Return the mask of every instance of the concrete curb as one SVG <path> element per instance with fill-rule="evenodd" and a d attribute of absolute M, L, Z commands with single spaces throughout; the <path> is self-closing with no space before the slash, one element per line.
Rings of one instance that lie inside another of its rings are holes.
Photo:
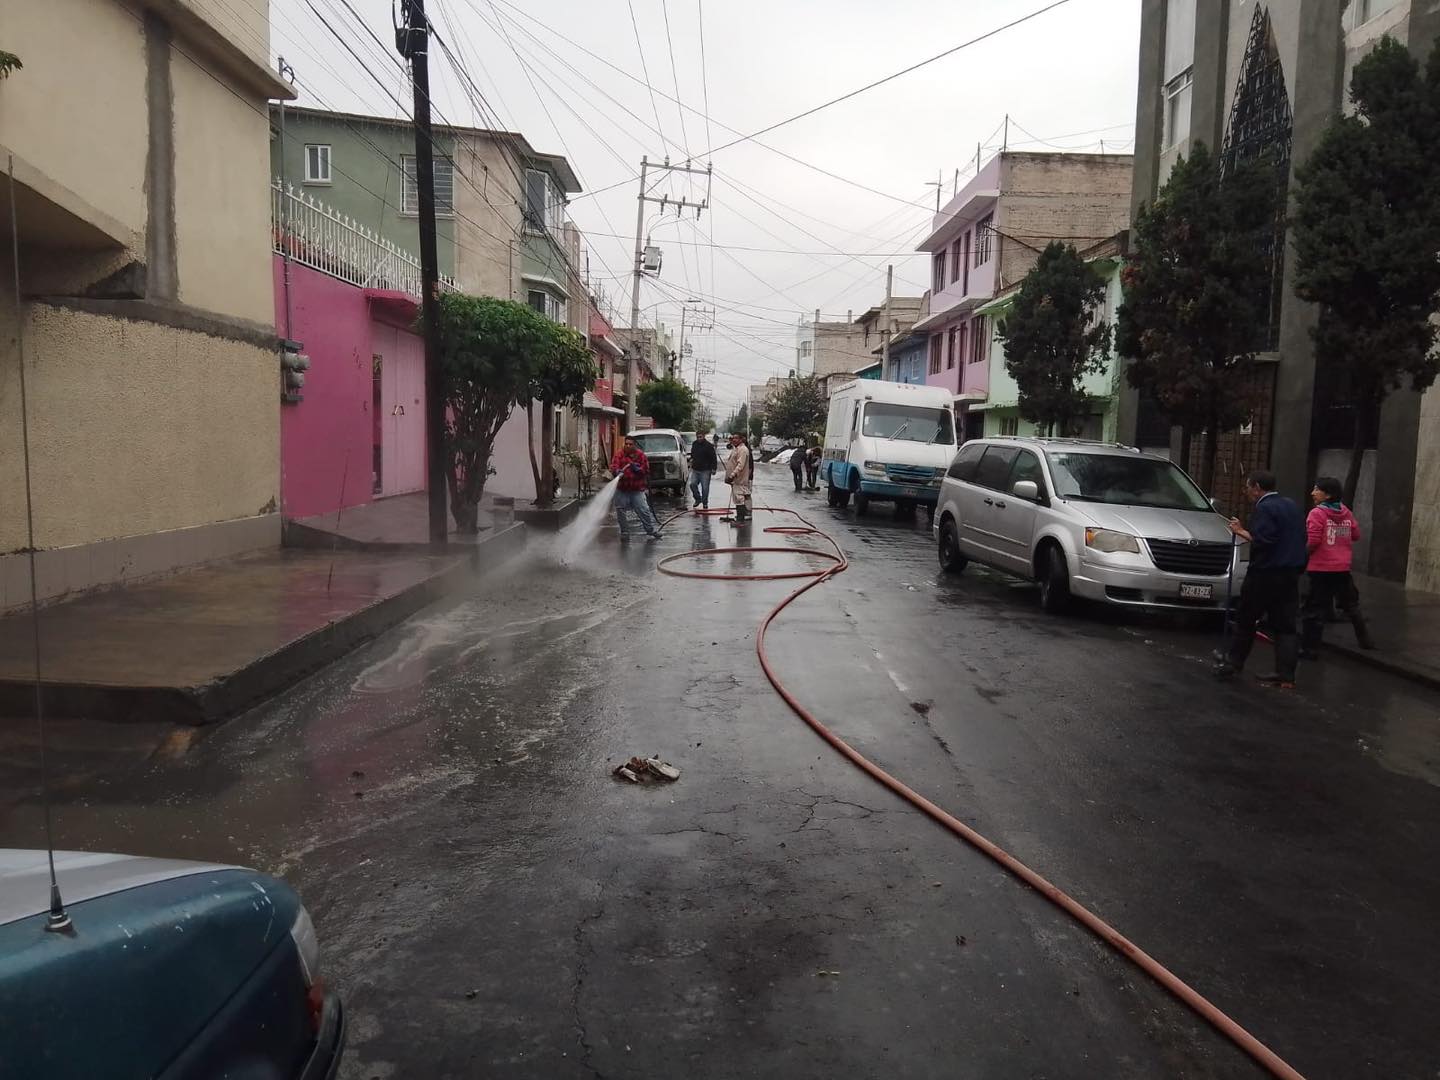
<path fill-rule="evenodd" d="M 467 550 L 458 550 L 453 563 L 432 576 L 292 641 L 268 654 L 257 657 L 243 667 L 206 685 L 174 687 L 156 686 L 127 687 L 78 683 L 46 684 L 41 689 L 47 714 L 117 721 L 143 720 L 202 725 L 219 722 L 255 705 L 346 654 L 463 585 L 476 574 L 498 566 L 524 546 L 527 526 L 517 523 L 494 532 Z M 0 715 L 31 715 L 34 707 L 34 684 L 21 681 L 0 681 Z"/>
<path fill-rule="evenodd" d="M 582 506 L 581 500 L 573 498 L 549 507 L 514 508 L 514 515 L 516 520 L 546 531 L 557 531 L 575 519 Z"/>
<path fill-rule="evenodd" d="M 1337 654 L 1355 662 L 1416 683 L 1431 689 L 1440 690 L 1440 674 L 1431 673 L 1401 660 L 1394 659 L 1382 650 L 1364 650 L 1354 647 L 1324 642 L 1323 647 L 1328 653 Z"/>

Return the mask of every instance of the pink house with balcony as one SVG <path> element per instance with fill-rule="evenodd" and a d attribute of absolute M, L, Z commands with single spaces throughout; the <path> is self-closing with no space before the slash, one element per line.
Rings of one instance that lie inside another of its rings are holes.
<path fill-rule="evenodd" d="M 1131 177 L 1131 155 L 1000 152 L 995 156 L 935 215 L 932 231 L 917 249 L 931 254 L 929 314 L 914 325 L 913 331 L 928 334 L 925 382 L 951 391 L 962 430 L 970 437 L 980 434 L 982 415 L 968 413 L 970 406 L 988 400 L 991 328 L 980 308 L 1027 273 L 1047 243 L 1058 240 L 1084 249 L 1128 226 Z"/>

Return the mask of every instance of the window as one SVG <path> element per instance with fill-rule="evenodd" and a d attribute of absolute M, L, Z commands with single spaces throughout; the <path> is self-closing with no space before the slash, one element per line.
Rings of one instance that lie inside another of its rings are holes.
<path fill-rule="evenodd" d="M 1013 493 L 1016 483 L 1027 480 L 1034 482 L 1037 486 L 1039 498 L 1044 499 L 1046 487 L 1042 468 L 1036 454 L 1022 449 L 1017 456 L 1009 476 L 1007 490 Z"/>
<path fill-rule="evenodd" d="M 1009 417 L 1002 417 L 1000 421 L 1000 436 L 1014 436 L 1018 435 L 1019 418 L 1013 416 Z"/>
<path fill-rule="evenodd" d="M 946 368 L 950 369 L 956 366 L 958 352 L 957 343 L 957 328 L 951 328 L 948 333 L 948 346 L 947 353 Z"/>
<path fill-rule="evenodd" d="M 1164 86 L 1164 111 L 1162 141 L 1162 151 L 1175 147 L 1188 138 L 1190 130 L 1190 111 L 1193 70 L 1188 68 Z"/>
<path fill-rule="evenodd" d="M 543 290 L 532 289 L 527 292 L 527 303 L 534 310 L 544 315 L 551 320 L 562 323 L 566 322 L 567 306 L 565 299 L 558 298 Z"/>
<path fill-rule="evenodd" d="M 962 251 L 962 242 L 960 238 L 956 238 L 951 245 L 951 262 L 950 279 L 952 283 L 961 278 L 963 258 Z"/>
<path fill-rule="evenodd" d="M 306 144 L 304 148 L 305 156 L 305 165 L 304 182 L 310 184 L 328 184 L 332 182 L 331 169 L 331 146 L 327 144 Z"/>
<path fill-rule="evenodd" d="M 968 295 L 968 281 L 970 265 L 970 259 L 971 237 L 969 230 L 963 235 L 963 248 L 961 261 L 962 269 L 962 294 Z"/>
<path fill-rule="evenodd" d="M 527 231 L 534 233 L 542 233 L 549 229 L 556 228 L 560 223 L 560 211 L 563 206 L 563 199 L 549 174 L 543 170 L 527 169 L 525 175 L 525 195 L 526 199 L 525 216 Z"/>
<path fill-rule="evenodd" d="M 943 290 L 946 284 L 945 277 L 946 252 L 942 250 L 934 255 L 932 259 L 932 291 L 937 293 Z"/>
<path fill-rule="evenodd" d="M 452 158 L 439 156 L 433 159 L 435 198 L 435 211 L 438 216 L 453 216 L 454 167 Z M 402 213 L 418 213 L 419 208 L 416 158 L 412 155 L 401 155 L 402 173 Z"/>
<path fill-rule="evenodd" d="M 952 416 L 949 408 L 929 408 L 873 401 L 865 406 L 862 434 L 867 437 L 930 444 L 954 445 Z"/>
<path fill-rule="evenodd" d="M 941 370 L 944 337 L 941 333 L 931 336 L 929 340 L 929 374 L 938 374 Z"/>
<path fill-rule="evenodd" d="M 1208 501 L 1190 479 L 1171 462 L 1116 454 L 1067 453 L 1047 454 L 1058 495 L 1063 498 L 1116 505 L 1153 507 L 1161 509 L 1205 511 L 1211 508 Z"/>
<path fill-rule="evenodd" d="M 970 327 L 971 335 L 969 363 L 979 363 L 988 359 L 989 336 L 987 332 L 987 320 L 985 316 L 977 316 L 972 322 Z"/>
<path fill-rule="evenodd" d="M 963 363 L 967 355 L 968 341 L 968 323 L 962 323 L 958 328 L 957 348 L 954 355 L 956 363 Z"/>
<path fill-rule="evenodd" d="M 1348 32 L 1377 17 L 1395 6 L 1398 0 L 1351 0 L 1344 13 L 1344 30 Z"/>
<path fill-rule="evenodd" d="M 1007 483 L 1012 465 L 1018 453 L 1018 449 L 1011 446 L 990 445 L 987 448 L 976 475 L 975 482 L 985 487 L 997 490 L 1008 490 Z"/>
<path fill-rule="evenodd" d="M 948 471 L 949 476 L 958 480 L 970 482 L 974 481 L 980 461 L 986 449 L 986 445 L 982 443 L 969 443 L 961 448 L 955 457 Z"/>
<path fill-rule="evenodd" d="M 975 228 L 974 254 L 974 266 L 978 267 L 989 261 L 991 250 L 993 214 L 987 214 L 978 221 Z"/>

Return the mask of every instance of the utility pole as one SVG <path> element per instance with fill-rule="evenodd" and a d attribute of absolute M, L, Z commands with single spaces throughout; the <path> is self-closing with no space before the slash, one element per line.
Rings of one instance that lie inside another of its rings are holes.
<path fill-rule="evenodd" d="M 695 209 L 697 219 L 709 203 L 712 173 L 709 165 L 704 169 L 693 168 L 687 165 L 672 165 L 667 156 L 663 163 L 650 163 L 647 156 L 642 156 L 639 191 L 637 197 L 637 210 L 631 304 L 631 336 L 626 401 L 626 432 L 635 428 L 639 367 L 643 353 L 639 322 L 641 281 L 646 271 L 644 265 L 644 215 L 646 202 L 659 204 L 662 212 L 671 205 L 679 212 L 685 209 Z M 667 195 L 657 197 L 649 194 L 646 186 L 648 174 L 652 169 L 658 172 L 670 173 L 677 172 L 706 176 L 706 197 L 699 202 L 673 198 Z"/>
<path fill-rule="evenodd" d="M 887 269 L 887 278 L 884 308 L 884 329 L 882 341 L 882 355 L 881 378 L 886 378 L 889 373 L 890 341 L 892 334 L 891 305 L 893 285 L 893 264 L 888 264 Z"/>
<path fill-rule="evenodd" d="M 444 547 L 448 544 L 447 500 L 447 472 L 444 449 L 445 406 L 439 364 L 439 283 L 435 209 L 433 149 L 428 62 L 429 27 L 423 0 L 400 0 L 404 26 L 396 30 L 397 50 L 410 61 L 412 77 L 419 235 L 422 278 L 422 318 L 424 330 L 425 408 L 429 536 L 432 546 Z"/>

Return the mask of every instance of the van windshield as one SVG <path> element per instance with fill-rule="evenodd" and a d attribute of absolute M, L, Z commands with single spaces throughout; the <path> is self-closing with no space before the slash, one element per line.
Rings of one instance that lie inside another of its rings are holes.
<path fill-rule="evenodd" d="M 1214 511 L 1201 491 L 1178 467 L 1166 460 L 1115 455 L 1068 452 L 1049 452 L 1049 456 L 1056 494 L 1061 498 L 1130 506 L 1140 506 L 1179 510 Z"/>
<path fill-rule="evenodd" d="M 640 449 L 647 454 L 662 453 L 677 453 L 679 449 L 678 439 L 672 434 L 652 434 L 639 434 L 634 437 Z"/>
<path fill-rule="evenodd" d="M 948 409 L 920 407 L 893 403 L 871 402 L 866 405 L 862 425 L 862 434 L 869 437 L 943 445 L 954 445 L 952 415 Z"/>

